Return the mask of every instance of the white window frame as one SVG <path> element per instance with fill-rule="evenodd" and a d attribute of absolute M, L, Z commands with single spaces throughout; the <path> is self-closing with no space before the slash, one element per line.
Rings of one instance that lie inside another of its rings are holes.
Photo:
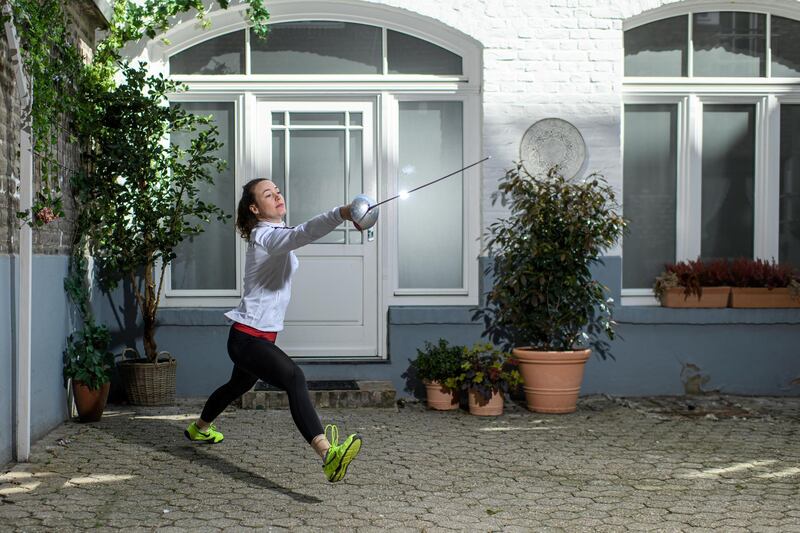
<path fill-rule="evenodd" d="M 237 98 L 237 159 L 236 184 L 238 192 L 247 177 L 254 175 L 264 163 L 256 160 L 254 149 L 258 102 L 264 99 L 307 100 L 371 100 L 376 102 L 376 160 L 378 176 L 378 199 L 388 198 L 397 187 L 392 178 L 397 171 L 398 102 L 403 99 L 428 100 L 459 100 L 463 102 L 464 126 L 463 151 L 465 164 L 478 160 L 482 152 L 480 87 L 482 70 L 480 44 L 429 19 L 392 8 L 340 0 L 278 0 L 270 3 L 271 23 L 311 20 L 331 20 L 367 24 L 395 30 L 430 42 L 462 56 L 463 76 L 395 75 L 346 76 L 332 75 L 225 75 L 211 76 L 183 75 L 170 77 L 187 85 L 188 90 L 171 97 L 170 101 L 220 101 Z M 399 290 L 394 266 L 397 262 L 396 236 L 389 242 L 393 231 L 387 223 L 378 225 L 378 263 L 381 270 L 379 312 L 384 313 L 389 305 L 475 305 L 479 302 L 480 196 L 481 166 L 464 171 L 464 287 L 457 289 Z M 212 30 L 201 30 L 186 15 L 182 16 L 188 24 L 177 24 L 171 29 L 146 43 L 139 53 L 149 59 L 151 72 L 168 75 L 168 60 L 170 55 L 216 36 L 245 28 L 243 13 L 247 6 L 241 5 L 211 14 Z M 207 290 L 178 296 L 172 291 L 161 300 L 164 307 L 226 307 L 238 305 L 240 294 L 212 295 Z M 237 251 L 237 273 L 243 268 L 244 246 L 243 242 Z M 391 202 L 381 215 L 383 220 L 392 220 Z M 380 321 L 379 339 L 385 339 L 385 321 Z"/>
<path fill-rule="evenodd" d="M 167 265 L 164 275 L 164 291 L 161 305 L 168 307 L 201 306 L 210 298 L 218 299 L 224 298 L 226 302 L 235 301 L 237 304 L 242 292 L 242 279 L 241 272 L 243 267 L 244 247 L 237 244 L 235 257 L 236 289 L 231 289 L 184 290 L 173 289 L 171 285 L 171 264 Z M 244 152 L 242 148 L 242 141 L 244 137 L 244 94 L 225 94 L 193 92 L 195 93 L 181 93 L 170 97 L 170 103 L 192 102 L 205 103 L 221 103 L 230 102 L 234 103 L 234 118 L 235 124 L 234 131 L 236 156 L 234 174 L 235 191 L 239 190 L 243 184 L 243 174 Z M 238 196 L 234 193 L 234 203 L 230 206 L 233 216 L 227 223 L 235 233 L 235 219 Z M 160 260 L 155 267 L 160 270 Z"/>
<path fill-rule="evenodd" d="M 676 243 L 676 261 L 694 260 L 701 254 L 702 163 L 702 129 L 703 105 L 734 103 L 756 104 L 754 220 L 754 258 L 767 259 L 777 258 L 779 253 L 779 204 L 780 104 L 800 104 L 800 78 L 771 78 L 771 14 L 800 21 L 800 9 L 775 8 L 767 0 L 734 5 L 721 2 L 694 3 L 688 12 L 685 3 L 667 6 L 631 18 L 623 23 L 623 31 L 670 17 L 686 15 L 688 19 L 687 77 L 624 77 L 623 85 L 622 128 L 624 136 L 624 105 L 678 103 L 678 153 Z M 693 77 L 691 30 L 693 12 L 732 11 L 766 14 L 766 77 L 739 78 L 713 77 Z M 622 288 L 622 305 L 659 305 L 651 288 Z"/>

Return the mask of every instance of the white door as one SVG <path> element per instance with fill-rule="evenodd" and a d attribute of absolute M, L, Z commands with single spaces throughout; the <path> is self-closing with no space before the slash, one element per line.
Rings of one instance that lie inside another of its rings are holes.
<path fill-rule="evenodd" d="M 257 176 L 266 176 L 278 185 L 287 200 L 287 225 L 297 225 L 318 214 L 347 203 L 357 194 L 364 193 L 376 199 L 377 187 L 374 138 L 374 104 L 370 102 L 308 102 L 263 101 L 258 104 L 258 130 L 253 148 Z M 284 331 L 279 334 L 279 346 L 291 356 L 306 358 L 344 358 L 378 356 L 378 292 L 376 227 L 362 233 L 346 222 L 327 236 L 296 251 L 300 265 L 293 281 L 291 302 L 287 311 Z"/>

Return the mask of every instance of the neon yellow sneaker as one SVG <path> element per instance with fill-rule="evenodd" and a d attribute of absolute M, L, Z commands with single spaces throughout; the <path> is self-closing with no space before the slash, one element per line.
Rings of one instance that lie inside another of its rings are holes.
<path fill-rule="evenodd" d="M 327 425 L 325 428 L 325 435 L 327 439 L 329 427 L 331 431 L 331 437 L 327 440 L 331 443 L 331 447 L 328 451 L 323 464 L 323 470 L 329 482 L 337 482 L 344 478 L 349 464 L 353 461 L 360 451 L 362 443 L 362 437 L 356 434 L 351 434 L 342 444 L 338 444 L 338 428 L 334 425 Z"/>
<path fill-rule="evenodd" d="M 193 441 L 211 443 L 220 443 L 224 438 L 223 434 L 217 430 L 215 425 L 212 422 L 206 432 L 201 431 L 197 426 L 196 422 L 192 422 L 186 429 L 184 433 L 187 439 Z"/>

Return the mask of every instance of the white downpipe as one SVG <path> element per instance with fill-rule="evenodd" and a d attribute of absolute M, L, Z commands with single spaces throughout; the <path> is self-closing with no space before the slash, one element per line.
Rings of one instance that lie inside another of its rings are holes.
<path fill-rule="evenodd" d="M 16 382 L 16 407 L 14 417 L 14 426 L 16 434 L 16 444 L 14 457 L 17 462 L 27 462 L 30 454 L 31 428 L 30 413 L 31 363 L 31 318 L 32 296 L 32 230 L 28 224 L 22 224 L 19 239 L 19 264 L 20 272 L 17 365 Z M 9 4 L 4 4 L 3 13 L 9 18 L 5 25 L 6 35 L 16 73 L 16 91 L 21 103 L 23 122 L 20 132 L 20 188 L 19 211 L 29 211 L 32 206 L 33 168 L 33 156 L 31 142 L 31 125 L 29 112 L 33 97 L 32 92 L 28 91 L 18 36 L 13 21 L 13 13 Z"/>

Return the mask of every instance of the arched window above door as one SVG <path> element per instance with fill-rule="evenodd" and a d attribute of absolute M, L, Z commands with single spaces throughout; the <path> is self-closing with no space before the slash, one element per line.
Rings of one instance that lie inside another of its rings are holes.
<path fill-rule="evenodd" d="M 408 34 L 383 27 L 350 22 L 332 21 L 303 21 L 272 24 L 268 39 L 262 40 L 244 30 L 236 31 L 215 37 L 174 54 L 169 60 L 170 73 L 174 75 L 227 75 L 231 74 L 318 75 L 369 75 L 396 74 L 458 76 L 464 74 L 461 56 L 435 44 Z"/>

